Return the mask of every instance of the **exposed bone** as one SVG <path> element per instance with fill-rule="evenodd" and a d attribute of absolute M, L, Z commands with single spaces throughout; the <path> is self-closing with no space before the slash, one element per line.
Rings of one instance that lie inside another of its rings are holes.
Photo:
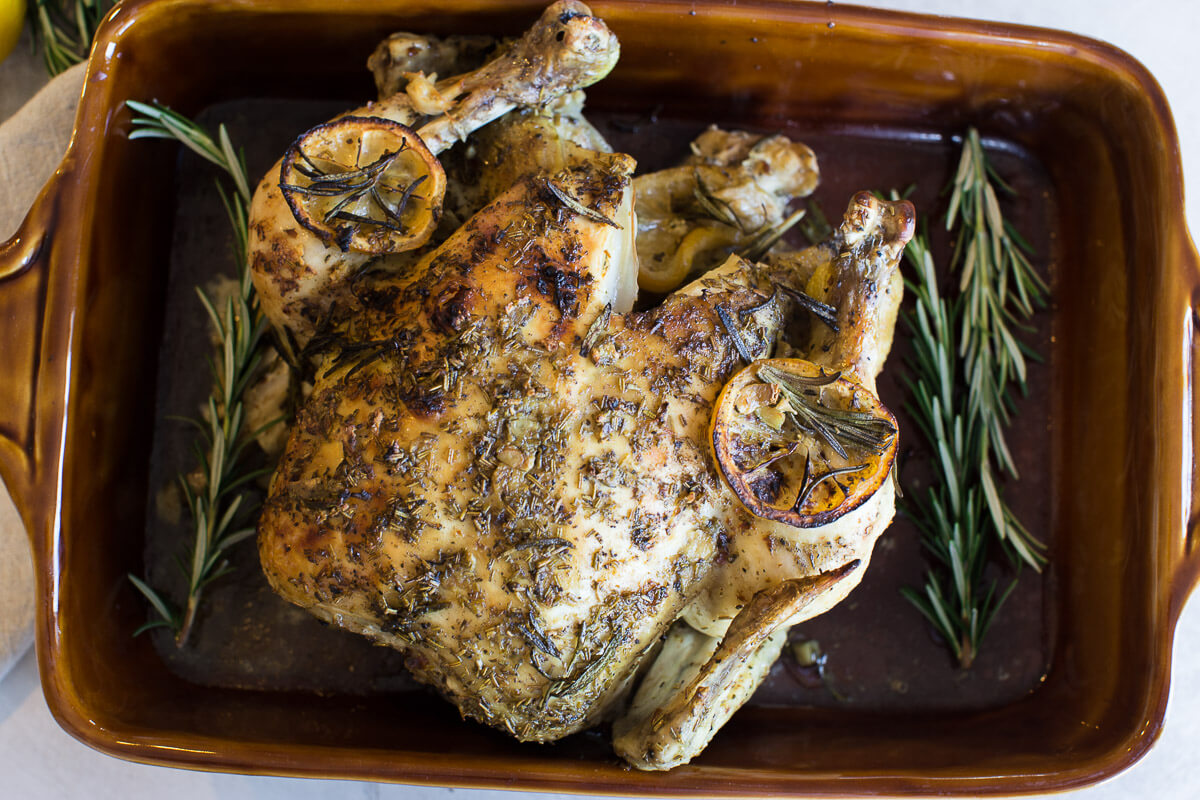
<path fill-rule="evenodd" d="M 461 96 L 456 106 L 418 130 L 422 138 L 435 153 L 466 137 L 470 132 L 519 106 L 533 107 L 543 105 L 560 95 L 590 86 L 608 74 L 617 61 L 619 49 L 616 39 L 601 20 L 591 16 L 587 6 L 573 0 L 560 0 L 545 11 L 537 24 L 524 36 L 479 70 L 438 83 L 437 90 L 443 97 Z"/>

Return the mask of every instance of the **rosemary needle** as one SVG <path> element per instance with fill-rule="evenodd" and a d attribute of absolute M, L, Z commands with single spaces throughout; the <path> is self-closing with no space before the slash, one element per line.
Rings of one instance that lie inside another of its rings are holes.
<path fill-rule="evenodd" d="M 179 476 L 193 525 L 189 557 L 182 562 L 189 590 L 180 608 L 134 574 L 128 577 L 147 599 L 158 616 L 136 631 L 165 626 L 173 630 L 178 647 L 187 644 L 206 587 L 228 571 L 227 549 L 252 535 L 255 529 L 245 524 L 254 513 L 249 495 L 239 489 L 259 474 L 246 469 L 243 444 L 258 432 L 245 430 L 242 396 L 265 352 L 267 323 L 258 309 L 257 298 L 251 282 L 246 255 L 250 191 L 243 159 L 234 149 L 225 127 L 221 125 L 215 138 L 188 119 L 164 107 L 128 101 L 129 107 L 138 114 L 130 138 L 173 138 L 224 170 L 234 182 L 234 192 L 221 191 L 221 197 L 235 234 L 235 245 L 239 268 L 238 290 L 220 308 L 197 286 L 198 295 L 216 331 L 219 345 L 213 361 L 213 383 L 203 419 L 194 421 L 200 432 L 197 442 L 202 477 L 196 486 L 184 475 Z"/>

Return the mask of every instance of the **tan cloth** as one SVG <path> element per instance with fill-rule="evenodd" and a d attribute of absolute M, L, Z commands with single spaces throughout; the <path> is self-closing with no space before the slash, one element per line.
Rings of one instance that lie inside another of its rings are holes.
<path fill-rule="evenodd" d="M 0 241 L 7 240 L 17 229 L 41 188 L 53 173 L 66 150 L 72 131 L 75 111 L 84 79 L 83 65 L 79 65 L 54 79 L 0 127 L 0 217 Z M 0 490 L 0 678 L 4 675 L 32 643 L 34 616 L 34 580 L 27 538 L 21 521 L 7 492 Z"/>

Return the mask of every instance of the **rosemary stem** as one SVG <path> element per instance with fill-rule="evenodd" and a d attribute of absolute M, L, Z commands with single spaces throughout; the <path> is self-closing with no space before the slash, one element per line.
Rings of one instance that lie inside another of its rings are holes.
<path fill-rule="evenodd" d="M 175 644 L 177 648 L 182 648 L 186 646 L 190 637 L 201 595 L 201 591 L 195 591 L 189 595 L 184 616 L 175 637 Z"/>
<path fill-rule="evenodd" d="M 971 636 L 964 630 L 958 649 L 958 660 L 959 664 L 962 669 L 970 669 L 974 662 L 976 655 L 976 651 Z"/>

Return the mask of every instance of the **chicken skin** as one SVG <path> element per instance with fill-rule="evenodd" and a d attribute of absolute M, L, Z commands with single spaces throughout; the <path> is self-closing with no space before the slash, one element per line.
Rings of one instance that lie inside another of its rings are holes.
<path fill-rule="evenodd" d="M 816 320 L 791 352 L 850 376 L 871 390 L 888 350 L 902 288 L 896 264 L 913 228 L 912 206 L 857 195 L 833 240 L 785 258 L 758 264 L 736 255 L 647 311 L 636 311 L 638 256 L 632 157 L 593 150 L 574 154 L 558 171 L 525 174 L 419 261 L 381 272 L 356 271 L 336 245 L 312 239 L 280 261 L 278 227 L 296 227 L 270 198 L 255 197 L 256 282 L 278 294 L 264 309 L 316 363 L 313 390 L 293 424 L 257 528 L 261 563 L 274 590 L 322 619 L 404 651 L 411 672 L 471 717 L 527 741 L 550 741 L 612 719 L 618 753 L 640 769 L 666 769 L 694 757 L 761 680 L 779 651 L 788 626 L 832 607 L 857 584 L 894 507 L 890 480 L 861 505 L 825 526 L 798 528 L 757 517 L 737 500 L 714 465 L 708 431 L 717 394 L 736 371 L 775 352 L 790 318 L 806 314 L 787 298 L 801 292 L 837 308 L 836 331 Z M 294 301 L 279 273 L 301 267 L 318 276 Z M 278 192 L 269 175 L 258 193 Z"/>

